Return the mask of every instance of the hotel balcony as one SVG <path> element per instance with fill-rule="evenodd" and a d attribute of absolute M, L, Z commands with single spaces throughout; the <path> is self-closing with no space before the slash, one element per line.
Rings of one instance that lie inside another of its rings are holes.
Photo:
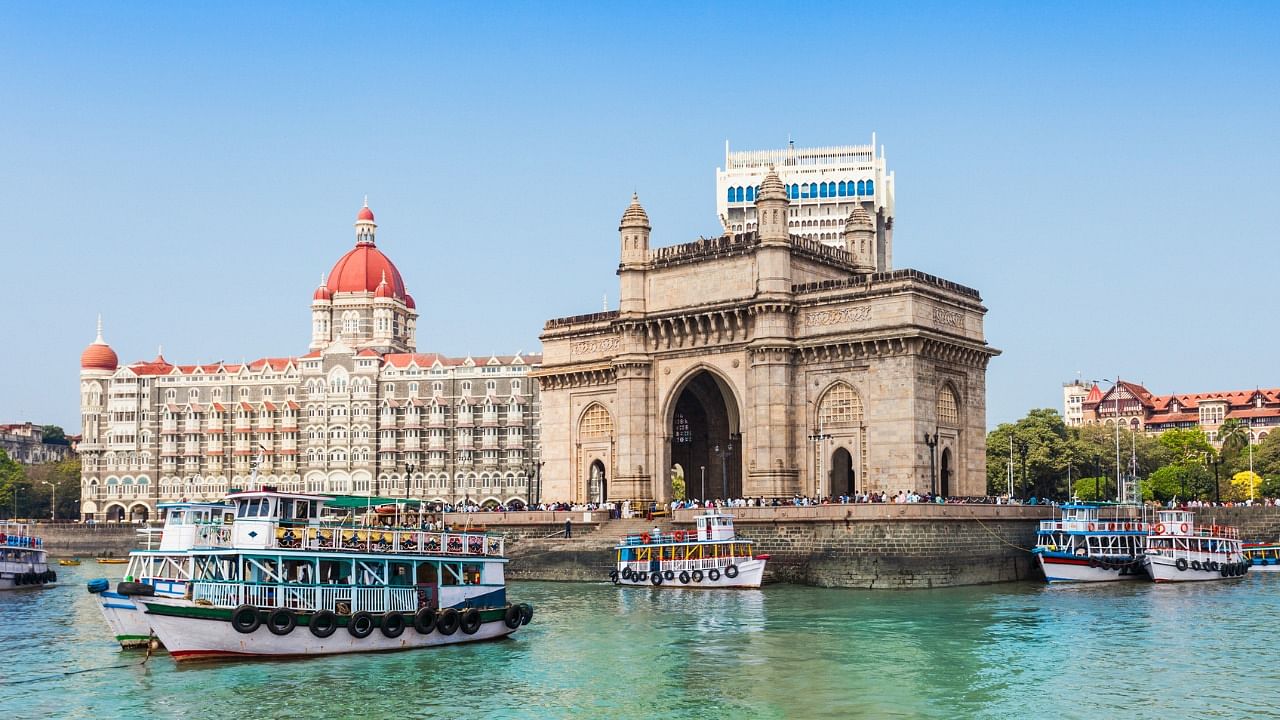
<path fill-rule="evenodd" d="M 498 425 L 498 414 L 495 412 L 487 412 L 482 414 L 482 426 L 491 427 Z"/>
<path fill-rule="evenodd" d="M 183 432 L 189 434 L 193 434 L 202 432 L 201 427 L 199 422 L 195 420 L 188 420 L 183 425 Z"/>
<path fill-rule="evenodd" d="M 177 420 L 167 420 L 161 423 L 161 432 L 170 434 L 179 433 Z"/>
<path fill-rule="evenodd" d="M 507 449 L 523 449 L 524 446 L 523 437 L 515 437 L 507 436 L 503 438 L 502 448 Z"/>
<path fill-rule="evenodd" d="M 515 412 L 508 412 L 506 416 L 506 426 L 518 426 L 523 424 L 524 418 L 523 413 Z"/>
<path fill-rule="evenodd" d="M 427 460 L 427 467 L 435 469 L 439 469 L 445 467 L 445 458 L 441 457 L 432 457 Z"/>
<path fill-rule="evenodd" d="M 460 413 L 457 417 L 457 427 L 470 427 L 474 426 L 474 413 Z"/>
<path fill-rule="evenodd" d="M 498 437 L 490 435 L 484 435 L 481 439 L 481 449 L 499 449 L 499 441 Z"/>
<path fill-rule="evenodd" d="M 428 416 L 428 427 L 433 428 L 442 428 L 446 427 L 446 416 L 439 413 L 430 413 Z"/>
<path fill-rule="evenodd" d="M 439 436 L 432 436 L 428 438 L 427 448 L 431 450 L 445 450 L 447 447 L 447 438 Z"/>
<path fill-rule="evenodd" d="M 419 438 L 405 438 L 403 441 L 403 445 L 402 450 L 409 451 L 415 451 L 421 449 L 421 443 Z"/>

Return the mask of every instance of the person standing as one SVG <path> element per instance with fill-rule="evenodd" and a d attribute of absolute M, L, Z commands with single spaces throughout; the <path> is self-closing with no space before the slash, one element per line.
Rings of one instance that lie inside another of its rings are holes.
<path fill-rule="evenodd" d="M 564 534 L 565 538 L 572 538 L 572 525 L 571 518 L 566 518 Z"/>

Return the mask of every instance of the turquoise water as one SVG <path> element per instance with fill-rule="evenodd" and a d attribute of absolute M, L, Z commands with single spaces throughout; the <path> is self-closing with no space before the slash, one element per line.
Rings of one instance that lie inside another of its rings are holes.
<path fill-rule="evenodd" d="M 535 621 L 510 640 L 430 650 L 278 662 L 239 662 L 178 667 L 161 652 L 142 665 L 143 653 L 118 651 L 83 586 L 88 577 L 119 574 L 121 567 L 86 564 L 58 570 L 63 585 L 46 591 L 0 593 L 0 652 L 4 659 L 0 689 L 0 718 L 225 718 L 437 717 L 442 718 L 916 718 L 1099 718 L 1251 718 L 1280 715 L 1280 646 L 1273 634 L 1280 607 L 1280 574 L 1253 573 L 1241 582 L 1158 586 L 1141 582 L 1087 587 L 1050 587 L 1028 583 L 928 591 L 878 592 L 774 586 L 758 591 L 687 591 L 615 588 L 605 584 L 512 583 L 510 596 L 536 605 Z M 130 665 L 68 676 L 50 673 L 123 664 Z"/>

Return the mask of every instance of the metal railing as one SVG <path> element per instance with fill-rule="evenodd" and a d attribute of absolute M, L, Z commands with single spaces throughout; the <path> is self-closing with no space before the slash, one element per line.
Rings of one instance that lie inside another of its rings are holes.
<path fill-rule="evenodd" d="M 416 587 L 380 587 L 268 584 L 199 581 L 192 584 L 192 597 L 197 603 L 230 609 L 244 604 L 262 608 L 284 608 L 307 611 L 330 610 L 344 614 L 365 611 L 374 613 L 397 612 L 411 612 L 418 607 L 418 593 Z"/>

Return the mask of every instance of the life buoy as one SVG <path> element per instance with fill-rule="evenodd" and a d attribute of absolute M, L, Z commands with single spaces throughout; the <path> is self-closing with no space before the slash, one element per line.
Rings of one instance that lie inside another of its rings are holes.
<path fill-rule="evenodd" d="M 287 635 L 293 631 L 297 624 L 297 618 L 293 611 L 287 608 L 277 608 L 270 613 L 267 618 L 267 628 L 273 634 L 279 636 Z"/>
<path fill-rule="evenodd" d="M 690 582 L 691 576 L 689 571 L 685 570 L 680 572 L 679 579 L 680 583 L 686 585 Z"/>
<path fill-rule="evenodd" d="M 350 635 L 358 639 L 365 638 L 373 632 L 376 623 L 373 615 L 367 611 L 358 611 L 349 618 L 347 628 Z"/>
<path fill-rule="evenodd" d="M 1165 526 L 1161 523 L 1157 523 L 1152 529 L 1153 533 L 1157 535 L 1161 535 L 1165 534 Z"/>
<path fill-rule="evenodd" d="M 240 605 L 233 612 L 231 616 L 231 624 L 236 631 L 245 634 L 253 633 L 261 625 L 261 620 L 257 608 L 249 605 Z"/>
<path fill-rule="evenodd" d="M 509 605 L 504 612 L 504 624 L 510 629 L 515 630 L 520 626 L 522 613 L 519 607 L 515 605 Z"/>
<path fill-rule="evenodd" d="M 534 613 L 532 605 L 525 603 L 521 603 L 519 606 L 521 610 L 521 625 L 528 625 L 532 618 Z"/>
<path fill-rule="evenodd" d="M 675 530 L 673 534 L 674 540 L 677 542 L 683 542 L 684 540 L 685 534 L 683 530 Z"/>
<path fill-rule="evenodd" d="M 440 612 L 437 622 L 436 629 L 443 635 L 448 636 L 454 634 L 458 629 L 460 622 L 460 615 L 456 609 L 452 608 L 446 608 Z"/>
<path fill-rule="evenodd" d="M 663 581 L 662 574 L 656 571 L 652 573 L 650 578 L 652 585 L 656 586 L 660 586 Z"/>
<path fill-rule="evenodd" d="M 460 628 L 464 634 L 471 635 L 476 633 L 481 625 L 481 617 L 479 611 L 474 608 L 469 608 L 462 613 L 460 624 Z"/>
<path fill-rule="evenodd" d="M 1095 524 L 1093 523 L 1088 523 L 1088 530 L 1090 531 L 1094 531 L 1095 529 Z"/>
<path fill-rule="evenodd" d="M 1177 570 L 1182 571 L 1186 571 L 1188 566 L 1187 560 L 1184 558 L 1177 558 L 1175 562 L 1175 566 Z"/>
<path fill-rule="evenodd" d="M 383 635 L 388 638 L 395 638 L 400 636 L 405 631 L 407 624 L 404 613 L 394 612 L 390 612 L 383 615 L 380 629 Z"/>
<path fill-rule="evenodd" d="M 709 581 L 714 582 L 718 581 L 720 577 L 720 571 L 716 568 L 712 568 L 708 570 L 707 575 Z"/>
<path fill-rule="evenodd" d="M 1107 523 L 1107 530 L 1112 531 L 1114 531 L 1115 527 L 1115 523 Z"/>
<path fill-rule="evenodd" d="M 725 569 L 724 573 L 726 577 L 732 579 L 737 577 L 739 573 L 738 567 L 734 564 L 729 564 Z"/>
<path fill-rule="evenodd" d="M 691 572 L 691 578 L 694 583 L 701 583 L 704 578 L 704 572 L 700 569 L 696 569 Z"/>
<path fill-rule="evenodd" d="M 642 533 L 641 538 L 642 544 L 650 544 L 650 535 L 647 533 Z"/>
<path fill-rule="evenodd" d="M 1186 534 L 1187 533 L 1189 528 L 1187 523 L 1182 523 L 1180 527 L 1181 533 Z"/>
<path fill-rule="evenodd" d="M 308 623 L 309 629 L 312 634 L 319 638 L 327 638 L 335 632 L 338 626 L 336 613 L 330 610 L 321 610 L 312 615 Z"/>
<path fill-rule="evenodd" d="M 415 631 L 423 635 L 429 634 L 436 629 L 437 616 L 435 611 L 428 607 L 424 607 L 417 610 L 413 619 L 413 623 Z"/>

